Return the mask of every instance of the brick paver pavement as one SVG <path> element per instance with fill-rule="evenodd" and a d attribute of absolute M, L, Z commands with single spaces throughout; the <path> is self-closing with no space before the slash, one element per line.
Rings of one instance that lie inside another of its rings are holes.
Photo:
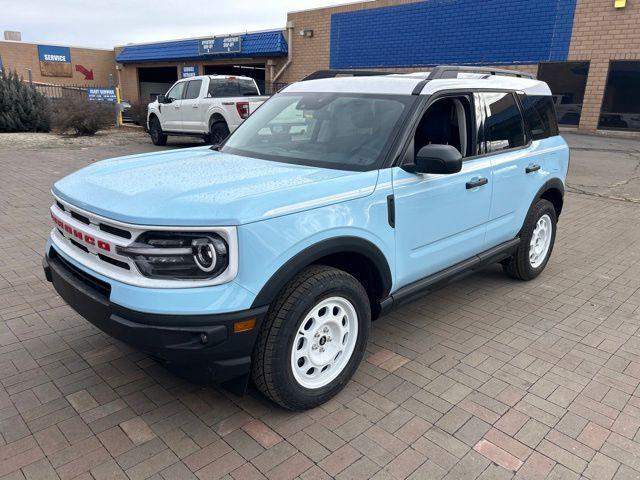
<path fill-rule="evenodd" d="M 108 147 L 21 149 L 2 149 L 0 159 L 0 477 L 15 479 L 217 479 L 291 478 L 462 479 L 627 479 L 640 477 L 640 222 L 640 204 L 568 193 L 552 260 L 540 278 L 527 284 L 510 280 L 493 266 L 375 322 L 367 357 L 346 389 L 327 405 L 301 414 L 281 410 L 254 392 L 240 399 L 218 388 L 197 386 L 176 377 L 150 359 L 96 330 L 63 303 L 42 276 L 40 261 L 48 228 L 49 187 L 53 180 L 97 158 L 150 149 L 148 145 L 133 144 Z"/>

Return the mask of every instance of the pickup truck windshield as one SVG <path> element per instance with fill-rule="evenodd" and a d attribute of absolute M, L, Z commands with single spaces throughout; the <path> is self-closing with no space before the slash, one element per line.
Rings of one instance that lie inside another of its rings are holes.
<path fill-rule="evenodd" d="M 233 134 L 225 143 L 222 151 L 256 158 L 336 169 L 365 171 L 377 168 L 380 160 L 391 142 L 396 131 L 415 97 L 400 95 L 367 95 L 343 93 L 304 93 L 284 94 L 274 96 L 253 113 Z"/>

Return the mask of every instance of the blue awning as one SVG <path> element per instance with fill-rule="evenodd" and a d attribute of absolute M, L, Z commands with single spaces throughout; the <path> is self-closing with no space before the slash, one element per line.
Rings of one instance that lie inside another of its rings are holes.
<path fill-rule="evenodd" d="M 133 63 L 167 61 L 198 60 L 229 58 L 256 57 L 285 56 L 288 52 L 288 44 L 281 30 L 264 32 L 241 34 L 241 51 L 233 53 L 223 53 L 203 55 L 199 55 L 199 47 L 200 39 L 195 39 L 172 41 L 157 43 L 126 46 L 116 57 L 116 63 Z"/>

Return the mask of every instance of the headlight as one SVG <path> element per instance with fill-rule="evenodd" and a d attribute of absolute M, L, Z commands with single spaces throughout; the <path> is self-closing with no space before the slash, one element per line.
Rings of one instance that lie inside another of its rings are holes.
<path fill-rule="evenodd" d="M 229 248 L 225 240 L 216 233 L 198 232 L 181 233 L 167 232 L 146 232 L 138 237 L 134 243 L 126 247 L 118 247 L 118 253 L 132 258 L 141 273 L 149 278 L 172 279 L 205 280 L 215 278 L 227 269 L 229 265 Z"/>

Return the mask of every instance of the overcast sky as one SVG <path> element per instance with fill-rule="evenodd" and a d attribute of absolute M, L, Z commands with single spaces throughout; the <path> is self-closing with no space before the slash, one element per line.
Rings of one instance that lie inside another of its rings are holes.
<path fill-rule="evenodd" d="M 157 0 L 153 1 L 125 0 L 0 0 L 0 30 L 14 30 L 22 32 L 22 40 L 26 42 L 107 48 L 123 44 L 203 36 L 285 27 L 286 12 L 346 3 L 350 0 L 225 0 Z"/>

